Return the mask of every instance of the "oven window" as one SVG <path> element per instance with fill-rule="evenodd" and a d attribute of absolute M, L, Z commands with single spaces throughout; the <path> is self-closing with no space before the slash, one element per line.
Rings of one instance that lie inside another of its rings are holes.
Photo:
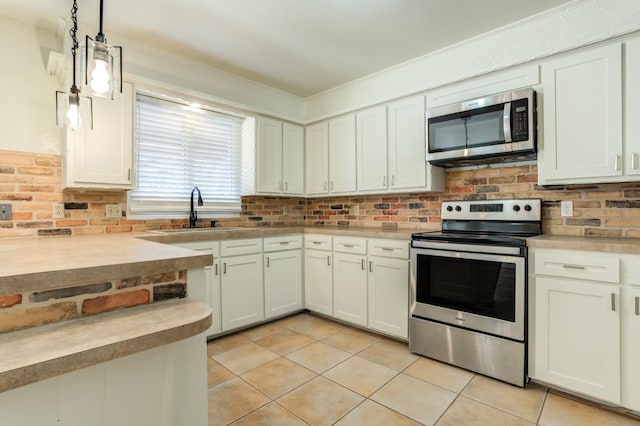
<path fill-rule="evenodd" d="M 446 257 L 427 255 L 417 255 L 416 299 L 418 303 L 428 304 L 508 321 L 515 322 L 516 278 L 516 265 L 512 263 Z"/>

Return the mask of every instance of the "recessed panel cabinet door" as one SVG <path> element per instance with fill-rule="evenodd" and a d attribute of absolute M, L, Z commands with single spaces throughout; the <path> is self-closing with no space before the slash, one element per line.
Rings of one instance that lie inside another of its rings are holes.
<path fill-rule="evenodd" d="M 543 94 L 542 98 L 544 134 L 540 168 L 540 183 L 569 182 L 573 179 L 589 178 L 596 182 L 598 178 L 621 176 L 623 172 L 622 150 L 622 67 L 621 44 L 615 44 L 565 56 L 542 64 L 542 76 Z"/>
<path fill-rule="evenodd" d="M 596 284 L 537 276 L 535 280 L 535 307 L 536 311 L 535 328 L 535 378 L 555 385 L 616 404 L 620 404 L 620 293 L 618 285 Z"/>
<path fill-rule="evenodd" d="M 303 127 L 287 123 L 283 123 L 283 137 L 282 144 L 283 148 L 282 171 L 283 187 L 282 192 L 288 194 L 304 194 L 304 131 Z"/>
<path fill-rule="evenodd" d="M 640 286 L 629 286 L 623 289 L 622 306 L 623 306 L 622 337 L 623 346 L 622 361 L 622 405 L 635 411 L 640 412 L 640 369 L 637 364 L 640 359 Z"/>
<path fill-rule="evenodd" d="M 408 268 L 409 264 L 406 259 L 395 259 L 382 257 L 370 256 L 368 264 L 368 324 L 369 328 L 399 337 L 404 339 L 408 339 L 408 285 L 409 275 Z"/>
<path fill-rule="evenodd" d="M 315 250 L 307 249 L 305 252 L 305 306 L 308 310 L 331 316 L 333 315 L 333 286 L 332 267 L 333 257 L 330 251 Z"/>
<path fill-rule="evenodd" d="M 305 135 L 305 161 L 306 183 L 306 194 L 311 195 L 328 193 L 328 173 L 329 169 L 328 162 L 328 123 L 324 122 L 306 128 Z"/>
<path fill-rule="evenodd" d="M 288 250 L 288 251 L 264 253 L 264 280 L 265 302 L 265 317 L 270 318 L 296 311 L 302 308 L 302 261 L 301 250 Z"/>
<path fill-rule="evenodd" d="M 258 174 L 258 191 L 261 193 L 279 193 L 283 190 L 282 175 L 282 122 L 266 118 L 259 117 L 257 121 L 258 143 L 257 142 Z"/>
<path fill-rule="evenodd" d="M 357 186 L 359 191 L 368 190 L 386 190 L 389 184 L 387 173 L 387 121 L 386 106 L 381 106 L 361 111 L 356 114 L 357 132 Z"/>
<path fill-rule="evenodd" d="M 367 285 L 366 256 L 343 253 L 335 253 L 334 258 L 335 262 L 333 272 L 334 291 L 333 293 L 334 317 L 346 321 L 363 326 L 367 326 Z"/>
<path fill-rule="evenodd" d="M 263 261 L 262 254 L 251 254 L 253 255 L 236 256 L 221 259 L 222 267 L 221 289 L 222 293 L 222 330 L 226 331 L 261 321 L 264 317 L 263 270 Z"/>
<path fill-rule="evenodd" d="M 626 115 L 625 128 L 626 132 L 625 137 L 625 168 L 627 175 L 640 175 L 640 36 L 625 42 L 625 53 L 626 69 L 625 76 L 626 80 L 625 89 L 626 96 L 625 101 Z"/>
<path fill-rule="evenodd" d="M 422 188 L 426 186 L 426 150 L 425 127 L 425 96 L 418 96 L 391 103 L 388 107 L 388 156 L 389 184 L 391 190 L 414 188 Z"/>
<path fill-rule="evenodd" d="M 356 127 L 354 114 L 349 114 L 329 121 L 329 190 L 331 193 L 356 192 Z"/>
<path fill-rule="evenodd" d="M 75 131 L 67 130 L 67 157 L 65 161 L 65 187 L 84 187 L 133 189 L 133 85 L 124 82 L 123 87 L 123 93 L 119 98 L 112 100 L 93 97 L 93 129 L 86 123 L 79 129 Z"/>

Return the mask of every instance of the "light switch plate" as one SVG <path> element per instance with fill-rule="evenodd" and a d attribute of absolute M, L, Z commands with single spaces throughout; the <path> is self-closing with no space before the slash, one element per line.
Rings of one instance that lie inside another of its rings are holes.
<path fill-rule="evenodd" d="M 11 204 L 0 204 L 0 220 L 11 220 L 12 218 L 12 208 Z"/>
<path fill-rule="evenodd" d="M 572 217 L 573 215 L 573 201 L 561 201 L 561 216 L 564 217 Z"/>

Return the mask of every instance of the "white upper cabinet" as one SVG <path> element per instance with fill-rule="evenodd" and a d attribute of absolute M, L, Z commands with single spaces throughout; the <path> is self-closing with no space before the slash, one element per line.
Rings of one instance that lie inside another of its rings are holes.
<path fill-rule="evenodd" d="M 64 158 L 64 188 L 130 189 L 135 189 L 135 180 L 133 174 L 133 86 L 128 83 L 123 83 L 123 95 L 113 100 L 93 97 L 93 129 L 87 121 L 80 129 L 74 131 L 66 130 L 66 152 Z"/>
<path fill-rule="evenodd" d="M 380 106 L 358 112 L 356 115 L 357 165 L 357 187 L 359 191 L 365 190 L 386 190 L 388 186 L 387 163 L 387 117 L 386 106 Z"/>
<path fill-rule="evenodd" d="M 304 153 L 304 127 L 287 123 L 283 123 L 282 152 L 283 150 L 282 165 L 283 193 L 300 195 L 304 194 L 304 166 L 305 162 Z"/>
<path fill-rule="evenodd" d="M 306 190 L 306 194 L 311 195 L 328 194 L 328 175 L 329 171 L 328 162 L 328 123 L 324 122 L 306 127 L 305 152 Z"/>
<path fill-rule="evenodd" d="M 329 120 L 329 191 L 332 193 L 347 193 L 356 191 L 356 135 L 355 114 L 350 114 Z M 312 158 L 311 161 L 317 161 Z"/>
<path fill-rule="evenodd" d="M 257 183 L 258 193 L 281 194 L 302 194 L 304 190 L 304 132 L 303 127 L 267 118 L 259 117 L 257 121 Z"/>
<path fill-rule="evenodd" d="M 640 36 L 631 40 L 625 42 L 625 62 L 626 93 L 625 106 L 626 110 L 625 119 L 625 170 L 627 175 L 635 177 L 634 181 L 640 173 Z"/>
<path fill-rule="evenodd" d="M 257 186 L 259 193 L 278 193 L 282 191 L 282 123 L 281 121 L 260 117 L 257 120 L 257 175 L 258 179 Z"/>
<path fill-rule="evenodd" d="M 619 180 L 623 173 L 622 108 L 622 52 L 620 44 L 613 44 L 561 57 L 542 64 L 543 110 L 543 145 L 540 152 L 539 183 L 544 184 L 612 181 Z"/>

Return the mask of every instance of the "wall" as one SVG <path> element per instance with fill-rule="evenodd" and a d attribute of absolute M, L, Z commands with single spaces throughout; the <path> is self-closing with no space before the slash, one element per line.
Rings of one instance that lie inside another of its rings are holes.
<path fill-rule="evenodd" d="M 512 163 L 504 166 L 490 166 L 446 171 L 446 184 L 444 193 L 418 193 L 320 198 L 307 200 L 297 197 L 273 197 L 259 196 L 243 197 L 242 204 L 243 213 L 239 217 L 220 219 L 221 226 L 244 226 L 248 227 L 314 225 L 412 229 L 439 229 L 441 201 L 513 198 L 541 198 L 543 202 L 543 231 L 550 234 L 640 237 L 640 182 L 636 183 L 541 187 L 537 185 L 537 165 L 527 163 Z M 15 217 L 10 221 L 0 221 L 0 237 L 70 235 L 102 233 L 131 232 L 180 227 L 188 224 L 188 220 L 129 220 L 125 217 L 105 218 L 105 204 L 119 202 L 126 211 L 126 192 L 61 190 L 61 156 L 51 155 L 0 151 L 0 200 L 11 202 Z M 560 200 L 574 200 L 574 216 L 565 218 L 560 216 Z M 65 201 L 65 219 L 52 219 L 52 204 Z M 200 226 L 209 226 L 209 219 L 203 219 Z M 356 205 L 360 212 L 355 214 Z"/>
<path fill-rule="evenodd" d="M 640 30 L 640 2 L 636 0 L 584 0 L 570 3 L 505 27 L 381 71 L 308 98 L 305 103 L 307 123 L 423 91 L 524 63 L 621 35 Z"/>

